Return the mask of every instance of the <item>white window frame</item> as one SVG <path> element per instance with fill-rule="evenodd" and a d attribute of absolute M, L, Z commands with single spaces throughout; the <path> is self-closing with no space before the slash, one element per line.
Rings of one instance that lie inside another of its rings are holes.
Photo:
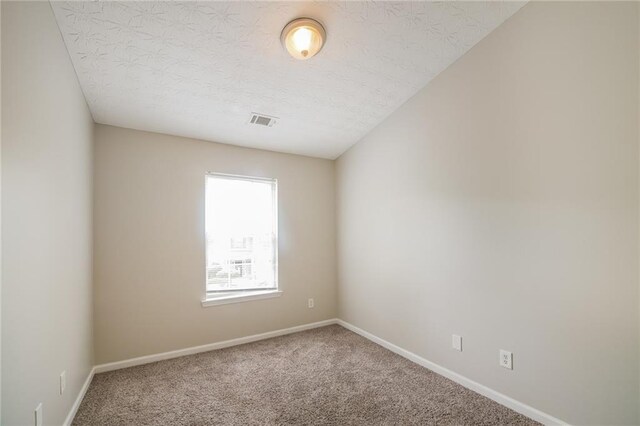
<path fill-rule="evenodd" d="M 207 257 L 206 236 L 204 251 L 205 256 L 204 275 L 204 297 L 201 302 L 203 307 L 213 306 L 248 301 L 278 297 L 282 295 L 279 281 L 278 242 L 278 181 L 274 178 L 257 177 L 213 172 L 207 172 L 205 176 L 205 211 L 204 218 L 205 222 L 204 227 L 206 230 L 206 201 L 207 187 L 210 177 L 225 179 L 251 181 L 272 184 L 273 209 L 274 249 L 274 278 L 275 288 L 260 290 L 241 290 L 219 291 L 212 292 L 207 290 Z"/>

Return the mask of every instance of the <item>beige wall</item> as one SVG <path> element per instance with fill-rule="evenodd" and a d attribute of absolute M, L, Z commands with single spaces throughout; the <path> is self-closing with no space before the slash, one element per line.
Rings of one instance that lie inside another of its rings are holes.
<path fill-rule="evenodd" d="M 427 86 L 337 161 L 339 304 L 342 319 L 480 383 L 573 424 L 638 424 L 639 378 L 638 273 L 638 3 L 586 3 L 530 3 Z M 497 366 L 500 347 L 514 352 L 514 371 Z M 452 333 L 463 335 L 463 353 L 451 350 Z"/>
<path fill-rule="evenodd" d="M 2 331 L 1 320 L 2 316 L 1 312 L 2 274 L 2 244 L 0 243 L 0 423 L 2 418 L 2 378 L 1 369 L 2 361 L 1 357 L 2 349 Z M 2 93 L 2 78 L 1 65 L 0 66 L 0 240 L 1 242 L 1 205 L 2 195 L 1 174 L 2 130 L 2 114 L 1 109 L 2 101 L 1 103 Z M 0 5 L 0 62 L 1 64 L 2 51 L 1 35 L 2 33 L 1 26 L 2 18 L 2 8 Z"/>
<path fill-rule="evenodd" d="M 334 161 L 242 148 L 202 141 L 100 125 L 95 126 L 95 190 L 94 207 L 95 239 L 95 335 L 96 363 L 103 363 L 215 342 L 332 318 L 336 315 Z M 279 282 L 284 294 L 278 298 L 203 308 L 200 303 L 204 293 L 204 185 L 206 171 L 277 178 L 279 187 Z M 315 309 L 307 309 L 307 298 L 315 298 Z"/>
<path fill-rule="evenodd" d="M 2 280 L 2 425 L 33 425 L 36 404 L 42 402 L 45 425 L 59 425 L 64 421 L 92 366 L 92 296 L 91 292 L 92 238 L 91 190 L 92 184 L 92 133 L 93 123 L 48 2 L 8 2 L 2 1 L 2 166 Z M 67 387 L 64 395 L 59 396 L 59 373 L 67 371 Z"/>

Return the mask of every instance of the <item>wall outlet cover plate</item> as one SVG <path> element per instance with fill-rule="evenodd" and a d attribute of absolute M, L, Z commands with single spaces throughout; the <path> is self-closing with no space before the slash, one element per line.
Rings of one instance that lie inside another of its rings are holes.
<path fill-rule="evenodd" d="M 35 416 L 35 426 L 42 426 L 43 424 L 42 405 L 42 403 L 39 403 L 35 410 L 34 414 Z"/>
<path fill-rule="evenodd" d="M 513 356 L 512 352 L 507 351 L 501 349 L 499 355 L 499 365 L 502 367 L 512 370 L 513 368 Z"/>
<path fill-rule="evenodd" d="M 458 335 L 453 334 L 452 337 L 452 348 L 458 351 L 462 351 L 462 337 Z"/>

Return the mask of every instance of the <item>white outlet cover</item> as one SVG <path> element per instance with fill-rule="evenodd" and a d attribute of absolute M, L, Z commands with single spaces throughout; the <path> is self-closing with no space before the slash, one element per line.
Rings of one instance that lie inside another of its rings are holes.
<path fill-rule="evenodd" d="M 42 407 L 42 403 L 39 403 L 35 410 L 35 426 L 42 426 L 43 422 Z"/>
<path fill-rule="evenodd" d="M 314 300 L 313 298 L 309 298 L 308 301 L 308 307 L 310 308 L 314 308 Z"/>
<path fill-rule="evenodd" d="M 462 351 L 462 337 L 458 335 L 453 334 L 452 337 L 452 348 L 458 351 Z"/>
<path fill-rule="evenodd" d="M 66 385 L 66 371 L 63 371 L 60 375 L 60 394 L 61 396 L 64 392 Z"/>
<path fill-rule="evenodd" d="M 507 351 L 501 349 L 499 355 L 499 365 L 502 367 L 512 370 L 513 368 L 513 356 L 512 352 Z"/>

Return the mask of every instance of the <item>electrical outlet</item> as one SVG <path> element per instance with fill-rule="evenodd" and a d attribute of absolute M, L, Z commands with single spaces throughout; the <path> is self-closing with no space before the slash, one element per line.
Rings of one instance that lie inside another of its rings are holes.
<path fill-rule="evenodd" d="M 314 308 L 314 300 L 313 298 L 309 298 L 308 301 L 308 308 Z"/>
<path fill-rule="evenodd" d="M 60 375 L 60 387 L 59 392 L 60 390 L 60 395 L 63 395 L 66 385 L 66 371 L 63 371 Z"/>
<path fill-rule="evenodd" d="M 452 334 L 452 348 L 458 351 L 462 351 L 462 337 L 454 334 L 453 336 Z"/>
<path fill-rule="evenodd" d="M 499 353 L 499 365 L 502 367 L 512 370 L 513 368 L 513 355 L 511 352 L 504 350 L 501 349 Z"/>
<path fill-rule="evenodd" d="M 35 418 L 34 417 L 35 422 L 35 426 L 42 426 L 43 422 L 42 405 L 42 403 L 39 403 L 35 410 L 35 414 L 34 412 Z"/>

